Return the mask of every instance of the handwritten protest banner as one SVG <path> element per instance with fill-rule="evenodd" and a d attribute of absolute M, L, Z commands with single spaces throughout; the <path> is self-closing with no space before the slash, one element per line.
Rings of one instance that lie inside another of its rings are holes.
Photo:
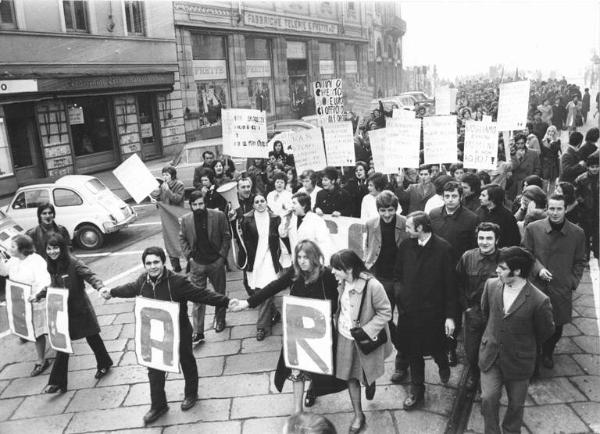
<path fill-rule="evenodd" d="M 315 107 L 317 116 L 321 117 L 324 123 L 339 122 L 344 121 L 344 101 L 342 85 L 342 79 L 327 79 L 313 82 L 313 88 L 315 99 Z"/>
<path fill-rule="evenodd" d="M 137 154 L 133 154 L 112 171 L 115 176 L 131 196 L 138 204 L 146 198 L 151 192 L 159 187 L 158 181 L 156 179 L 142 161 Z"/>
<path fill-rule="evenodd" d="M 420 152 L 421 119 L 411 118 L 405 118 L 393 119 L 386 124 L 386 128 L 388 136 L 386 143 L 386 159 L 387 169 L 385 173 L 397 173 L 398 168 L 419 168 Z"/>
<path fill-rule="evenodd" d="M 331 321 L 331 301 L 289 296 L 284 296 L 282 308 L 283 312 L 283 344 L 284 360 L 287 367 L 315 373 L 329 375 L 333 374 L 332 334 Z"/>
<path fill-rule="evenodd" d="M 267 139 L 266 112 L 250 109 L 222 109 L 223 149 L 223 153 L 229 155 L 236 157 L 253 158 L 267 158 L 269 150 Z"/>
<path fill-rule="evenodd" d="M 48 327 L 48 336 L 51 347 L 57 351 L 68 353 L 73 353 L 70 336 L 69 329 L 68 300 L 69 293 L 67 289 L 49 287 L 47 291 L 46 300 L 46 311 Z"/>
<path fill-rule="evenodd" d="M 368 132 L 369 141 L 372 153 L 373 162 L 375 171 L 383 173 L 387 173 L 386 156 L 386 143 L 388 135 L 385 129 L 376 129 Z"/>
<path fill-rule="evenodd" d="M 135 301 L 135 348 L 138 364 L 163 371 L 179 373 L 179 346 L 180 340 L 179 317 L 179 304 L 174 302 L 151 299 L 143 297 L 137 297 Z"/>
<path fill-rule="evenodd" d="M 361 219 L 349 217 L 333 217 L 330 215 L 322 215 L 330 234 L 330 238 L 332 242 L 333 251 L 338 251 L 344 249 L 351 249 L 360 257 L 363 259 L 366 239 L 366 228 Z"/>
<path fill-rule="evenodd" d="M 317 171 L 326 168 L 326 159 L 323 144 L 321 129 L 305 129 L 307 130 L 290 132 L 288 136 L 289 142 L 294 151 L 294 159 L 297 173 L 300 174 L 305 170 L 311 169 Z"/>
<path fill-rule="evenodd" d="M 451 91 L 449 86 L 443 86 L 435 89 L 435 111 L 436 115 L 447 115 L 451 113 Z"/>
<path fill-rule="evenodd" d="M 500 84 L 500 89 L 497 122 L 499 131 L 517 130 L 526 128 L 527 117 L 529 106 L 529 100 L 530 82 L 526 80 L 517 82 Z"/>
<path fill-rule="evenodd" d="M 395 108 L 392 113 L 392 120 L 407 119 L 415 119 L 415 111 L 413 110 L 402 108 Z"/>
<path fill-rule="evenodd" d="M 465 135 L 463 161 L 464 167 L 481 170 L 492 170 L 497 168 L 498 154 L 498 132 L 496 123 L 490 122 L 467 121 L 465 128 Z"/>
<path fill-rule="evenodd" d="M 457 153 L 457 122 L 455 114 L 450 116 L 433 116 L 423 118 L 424 157 L 424 164 L 430 164 L 454 163 L 458 161 Z"/>
<path fill-rule="evenodd" d="M 337 122 L 323 125 L 323 132 L 325 145 L 325 149 L 327 161 L 327 165 L 332 166 L 354 166 L 355 160 L 354 141 L 351 122 Z"/>
<path fill-rule="evenodd" d="M 31 295 L 32 286 L 6 279 L 6 292 L 7 312 L 10 332 L 24 339 L 34 342 L 36 341 L 33 322 L 33 311 L 31 303 L 28 300 Z"/>

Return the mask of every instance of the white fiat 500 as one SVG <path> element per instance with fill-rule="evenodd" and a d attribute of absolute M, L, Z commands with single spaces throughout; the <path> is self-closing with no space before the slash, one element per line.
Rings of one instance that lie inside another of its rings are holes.
<path fill-rule="evenodd" d="M 97 249 L 104 243 L 104 235 L 115 232 L 126 227 L 137 218 L 136 212 L 95 177 L 82 175 L 69 175 L 58 179 L 55 183 L 31 185 L 20 187 L 4 212 L 26 230 L 38 226 L 37 211 L 38 206 L 44 203 L 52 203 L 56 210 L 56 222 L 65 227 L 75 242 L 85 249 Z"/>

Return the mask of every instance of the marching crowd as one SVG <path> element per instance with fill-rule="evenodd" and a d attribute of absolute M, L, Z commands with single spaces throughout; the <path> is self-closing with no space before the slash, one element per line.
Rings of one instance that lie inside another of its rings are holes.
<path fill-rule="evenodd" d="M 149 247 L 141 254 L 145 272 L 132 282 L 108 289 L 86 264 L 72 255 L 67 234 L 52 204 L 38 207 L 39 225 L 27 234 L 13 237 L 9 262 L 0 263 L 0 274 L 32 286 L 38 357 L 31 375 L 38 375 L 50 367 L 46 355 L 44 297 L 47 286 L 67 287 L 70 336 L 72 340 L 86 338 L 97 359 L 97 379 L 108 374 L 113 363 L 104 345 L 94 310 L 84 288 L 87 281 L 105 298 L 139 296 L 180 303 L 180 363 L 185 378 L 184 411 L 193 407 L 197 400 L 198 375 L 192 347 L 204 342 L 206 304 L 215 306 L 214 329 L 218 334 L 226 328 L 226 311 L 257 308 L 256 339 L 262 342 L 281 317 L 272 297 L 287 288 L 292 296 L 331 301 L 335 374 L 328 376 L 287 368 L 282 355 L 276 368 L 275 385 L 280 392 L 286 379 L 293 383 L 293 414 L 318 404 L 319 396 L 347 389 L 355 413 L 348 432 L 357 434 L 366 424 L 361 402 L 361 384 L 368 400 L 374 399 L 377 379 L 384 374 L 384 360 L 395 350 L 395 369 L 391 381 L 396 384 L 410 380 L 403 408 L 408 411 L 419 407 L 425 400 L 424 356 L 431 356 L 438 367 L 440 383 L 448 383 L 452 366 L 458 365 L 457 336 L 463 333 L 465 358 L 470 374 L 465 387 L 473 391 L 480 385 L 486 433 L 520 432 L 528 383 L 537 376 L 540 368 L 553 369 L 553 354 L 565 324 L 571 322 L 571 299 L 591 254 L 598 258 L 598 128 L 591 128 L 585 136 L 573 130 L 564 152 L 556 129 L 547 124 L 547 111 L 540 121 L 534 113 L 533 132 L 537 143 L 517 131 L 499 171 L 473 171 L 459 163 L 400 169 L 397 174 L 376 173 L 368 156 L 351 170 L 341 171 L 334 167 L 295 174 L 293 156 L 285 154 L 281 142 L 276 142 L 267 162 L 254 160 L 240 176 L 231 160 L 207 151 L 194 175 L 194 190 L 184 202 L 185 187 L 173 166 L 164 167 L 161 187 L 151 195 L 157 202 L 191 210 L 180 219 L 175 232 L 163 214 L 164 247 Z M 367 231 L 363 254 L 350 249 L 335 250 L 323 215 L 361 218 Z M 148 369 L 152 406 L 143 421 L 152 423 L 168 410 L 165 392 L 165 371 Z M 68 354 L 58 351 L 45 393 L 55 393 L 67 390 Z M 233 262 L 243 269 L 247 300 L 229 299 L 226 295 L 226 272 Z M 459 100 L 470 106 L 469 93 L 483 101 L 495 93 L 474 85 L 459 91 Z M 238 207 L 234 210 L 218 188 L 236 182 Z M 531 89 L 545 95 L 565 88 L 560 82 L 538 83 Z M 498 418 L 502 386 L 508 393 L 508 407 L 502 423 Z M 186 303 L 193 302 L 191 325 Z"/>

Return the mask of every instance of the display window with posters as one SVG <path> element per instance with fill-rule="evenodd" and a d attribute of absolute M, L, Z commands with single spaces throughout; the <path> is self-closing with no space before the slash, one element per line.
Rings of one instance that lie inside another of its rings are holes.
<path fill-rule="evenodd" d="M 8 141 L 4 119 L 5 118 L 0 118 L 0 177 L 8 176 L 13 174 L 12 160 L 8 144 Z"/>
<path fill-rule="evenodd" d="M 192 34 L 192 45 L 194 78 L 197 88 L 199 112 L 200 128 L 206 128 L 221 125 L 221 110 L 228 107 L 229 93 L 227 62 L 226 37 L 201 34 Z"/>
<path fill-rule="evenodd" d="M 271 64 L 271 40 L 260 38 L 245 38 L 246 54 L 246 71 L 248 79 L 248 92 L 251 108 L 263 111 L 270 115 L 274 115 L 274 109 L 275 105 L 273 97 L 273 84 Z"/>

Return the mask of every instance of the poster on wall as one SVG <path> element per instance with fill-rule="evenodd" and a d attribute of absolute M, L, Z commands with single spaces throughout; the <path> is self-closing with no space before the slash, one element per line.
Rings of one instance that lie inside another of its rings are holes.
<path fill-rule="evenodd" d="M 68 290 L 63 288 L 57 288 L 49 287 L 47 291 L 46 300 L 46 311 L 48 327 L 48 336 L 51 347 L 57 351 L 73 354 L 73 352 L 69 330 L 68 300 L 69 294 Z"/>
<path fill-rule="evenodd" d="M 234 157 L 257 158 L 268 158 L 269 151 L 267 137 L 266 116 L 266 112 L 252 109 L 222 109 L 223 123 L 223 153 Z"/>
<path fill-rule="evenodd" d="M 83 107 L 75 105 L 71 106 L 69 106 L 68 111 L 69 125 L 85 124 Z"/>
<path fill-rule="evenodd" d="M 457 120 L 455 115 L 449 116 L 432 116 L 423 118 L 424 159 L 424 164 L 432 164 L 455 163 L 458 161 L 457 150 Z"/>
<path fill-rule="evenodd" d="M 179 303 L 140 297 L 136 297 L 134 310 L 135 320 L 135 350 L 138 364 L 155 369 L 168 372 L 179 373 L 179 343 L 180 339 L 179 318 Z"/>
<path fill-rule="evenodd" d="M 351 122 L 347 122 L 328 123 L 323 125 L 323 131 L 327 163 L 328 166 L 354 166 L 355 160 L 354 140 Z"/>
<path fill-rule="evenodd" d="M 471 120 L 466 122 L 463 161 L 465 168 L 483 170 L 495 170 L 497 167 L 498 153 L 498 132 L 496 123 L 490 122 L 480 122 Z"/>
<path fill-rule="evenodd" d="M 326 79 L 313 82 L 313 92 L 315 99 L 315 103 L 316 115 L 322 118 L 324 123 L 340 122 L 344 120 L 344 99 L 342 85 L 342 79 Z"/>

